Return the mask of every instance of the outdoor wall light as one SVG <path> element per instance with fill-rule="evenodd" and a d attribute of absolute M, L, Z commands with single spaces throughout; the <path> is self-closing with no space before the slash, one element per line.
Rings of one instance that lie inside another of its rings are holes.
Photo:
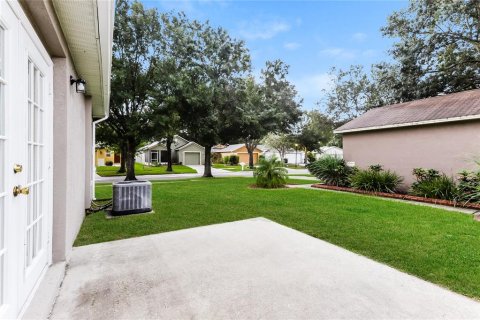
<path fill-rule="evenodd" d="M 73 76 L 70 76 L 70 83 L 72 86 L 75 82 L 76 88 L 76 92 L 79 93 L 86 93 L 86 88 L 85 86 L 86 82 L 85 80 L 80 78 L 76 79 L 73 78 Z"/>

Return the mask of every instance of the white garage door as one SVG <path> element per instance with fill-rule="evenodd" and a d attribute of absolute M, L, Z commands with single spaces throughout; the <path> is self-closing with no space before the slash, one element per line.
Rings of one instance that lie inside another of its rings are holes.
<path fill-rule="evenodd" d="M 200 165 L 200 153 L 196 152 L 185 152 L 184 157 L 184 164 L 187 165 Z"/>

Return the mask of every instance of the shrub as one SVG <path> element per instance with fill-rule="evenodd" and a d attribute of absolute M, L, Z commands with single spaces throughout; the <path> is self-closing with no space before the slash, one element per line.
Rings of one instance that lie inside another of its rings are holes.
<path fill-rule="evenodd" d="M 458 200 L 465 202 L 480 202 L 480 171 L 474 172 L 467 171 L 463 171 L 459 173 L 458 184 Z"/>
<path fill-rule="evenodd" d="M 345 161 L 330 155 L 327 155 L 316 161 L 308 164 L 306 166 L 310 173 L 328 185 L 341 186 L 349 186 L 349 178 L 352 173 L 354 173 L 355 169 L 347 166 Z"/>
<path fill-rule="evenodd" d="M 212 153 L 211 156 L 211 160 L 213 164 L 218 164 L 222 163 L 222 159 L 221 154 L 217 153 Z"/>
<path fill-rule="evenodd" d="M 260 159 L 258 167 L 255 168 L 254 175 L 256 179 L 256 186 L 263 188 L 280 188 L 285 186 L 288 172 L 281 161 L 280 161 L 275 157 L 267 159 Z"/>
<path fill-rule="evenodd" d="M 316 161 L 316 157 L 314 153 L 312 152 L 307 152 L 307 155 L 306 153 L 308 163 L 311 163 Z"/>
<path fill-rule="evenodd" d="M 107 166 L 113 166 L 114 162 L 113 164 L 113 161 L 106 161 L 105 164 Z"/>
<path fill-rule="evenodd" d="M 371 165 L 369 166 L 369 170 L 377 172 L 379 172 L 383 170 L 383 166 L 379 164 L 374 164 L 376 165 Z"/>
<path fill-rule="evenodd" d="M 382 170 L 381 165 L 374 165 L 376 166 L 371 166 L 366 170 L 358 170 L 351 176 L 350 181 L 352 187 L 358 189 L 373 192 L 382 192 L 395 193 L 399 184 L 404 180 L 394 172 L 388 170 L 386 171 Z"/>
<path fill-rule="evenodd" d="M 239 156 L 233 155 L 232 154 L 229 158 L 229 164 L 232 165 L 238 165 L 239 161 Z"/>
<path fill-rule="evenodd" d="M 441 199 L 448 200 L 456 200 L 458 195 L 458 191 L 457 187 L 453 178 L 449 177 L 444 174 L 440 174 L 437 170 L 431 169 L 427 170 L 422 168 L 416 168 L 412 171 L 417 181 L 413 183 L 409 192 L 413 195 L 429 198 Z"/>
<path fill-rule="evenodd" d="M 230 164 L 230 156 L 224 156 L 223 159 L 223 163 L 227 165 Z"/>

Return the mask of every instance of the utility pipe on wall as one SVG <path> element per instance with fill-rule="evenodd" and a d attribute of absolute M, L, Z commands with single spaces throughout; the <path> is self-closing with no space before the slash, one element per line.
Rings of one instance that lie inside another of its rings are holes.
<path fill-rule="evenodd" d="M 91 188 L 91 197 L 94 201 L 96 199 L 95 194 L 95 188 L 96 168 L 96 163 L 95 159 L 96 151 L 96 125 L 108 119 L 109 116 L 108 109 L 105 117 L 102 118 L 92 122 L 92 167 Z"/>

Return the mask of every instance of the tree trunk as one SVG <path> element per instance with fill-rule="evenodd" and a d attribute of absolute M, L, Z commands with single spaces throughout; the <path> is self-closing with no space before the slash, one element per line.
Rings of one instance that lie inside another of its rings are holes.
<path fill-rule="evenodd" d="M 304 153 L 304 163 L 306 166 L 307 162 L 307 154 L 308 152 L 306 147 L 305 146 Z"/>
<path fill-rule="evenodd" d="M 247 141 L 245 144 L 247 150 L 249 155 L 249 168 L 252 169 L 254 168 L 254 163 L 253 152 L 255 149 L 257 145 L 255 142 L 251 141 Z"/>
<path fill-rule="evenodd" d="M 254 168 L 254 161 L 253 154 L 253 150 L 250 150 L 248 147 L 247 149 L 249 156 L 249 168 L 252 169 Z"/>
<path fill-rule="evenodd" d="M 125 173 L 126 171 L 126 163 L 127 153 L 127 149 L 125 144 L 122 144 L 120 149 L 121 151 L 121 153 L 120 158 L 121 156 L 120 163 L 120 167 L 118 171 L 118 173 Z"/>
<path fill-rule="evenodd" d="M 167 167 L 166 171 L 169 172 L 173 172 L 172 165 L 172 155 L 171 146 L 173 142 L 173 137 L 167 137 L 166 143 L 167 155 Z"/>
<path fill-rule="evenodd" d="M 133 180 L 137 180 L 135 174 L 135 163 L 136 145 L 132 143 L 128 143 L 127 146 L 127 158 L 126 160 L 127 172 L 126 176 L 125 181 Z"/>
<path fill-rule="evenodd" d="M 212 146 L 205 146 L 205 157 L 204 172 L 203 177 L 213 177 L 211 170 L 211 150 Z"/>
<path fill-rule="evenodd" d="M 277 149 L 278 153 L 279 151 L 280 159 L 279 159 L 283 164 L 284 162 L 286 151 L 285 149 Z"/>

